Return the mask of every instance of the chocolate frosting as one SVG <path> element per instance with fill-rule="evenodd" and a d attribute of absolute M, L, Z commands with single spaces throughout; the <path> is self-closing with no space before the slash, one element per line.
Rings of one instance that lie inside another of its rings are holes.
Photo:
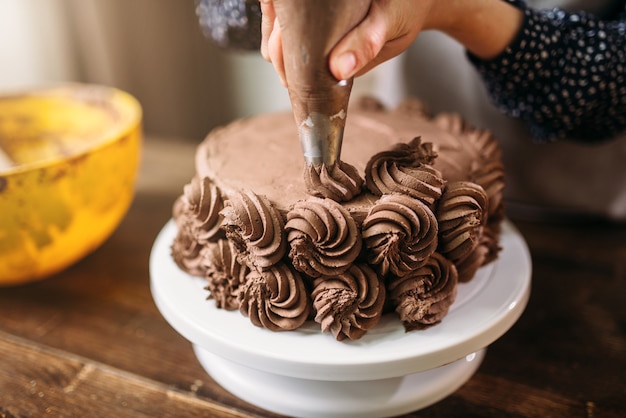
<path fill-rule="evenodd" d="M 216 185 L 207 177 L 202 178 L 194 177 L 189 184 L 184 186 L 183 194 L 177 198 L 173 206 L 173 216 L 178 228 L 177 235 L 172 245 L 172 256 L 178 266 L 189 274 L 196 276 L 204 276 L 206 268 L 202 263 L 204 246 L 225 236 L 220 229 L 221 219 L 219 212 L 223 206 L 220 192 Z"/>
<path fill-rule="evenodd" d="M 439 222 L 439 251 L 454 262 L 466 257 L 475 250 L 487 221 L 488 207 L 487 195 L 482 187 L 478 184 L 466 181 L 456 181 L 447 185 L 438 205 L 437 215 Z"/>
<path fill-rule="evenodd" d="M 489 200 L 489 216 L 500 222 L 504 216 L 503 191 L 505 185 L 504 178 L 504 167 L 502 163 L 501 149 L 493 136 L 489 131 L 477 129 L 468 124 L 457 114 L 450 114 L 442 113 L 432 119 L 435 125 L 459 138 L 459 145 L 453 148 L 461 153 L 452 152 L 452 147 L 445 146 L 446 153 L 439 158 L 436 165 L 446 172 L 446 177 L 449 181 L 470 180 L 482 186 L 486 192 Z"/>
<path fill-rule="evenodd" d="M 223 209 L 223 203 L 220 192 L 216 185 L 207 177 L 200 178 L 196 176 L 192 179 L 190 183 L 184 186 L 182 199 L 183 205 L 183 209 L 192 221 L 192 227 L 195 231 L 194 234 L 199 243 L 213 242 L 225 236 L 220 229 L 222 219 L 219 212 Z"/>
<path fill-rule="evenodd" d="M 498 161 L 490 161 L 478 166 L 474 171 L 472 177 L 473 181 L 480 185 L 486 192 L 488 199 L 488 215 L 491 220 L 500 221 L 504 218 L 503 190 L 505 185 L 504 178 L 504 166 Z"/>
<path fill-rule="evenodd" d="M 217 307 L 228 310 L 238 310 L 240 303 L 238 299 L 240 288 L 246 281 L 246 277 L 250 270 L 245 264 L 241 264 L 237 259 L 237 250 L 233 242 L 225 239 L 221 239 L 215 244 L 211 244 L 205 254 L 203 261 L 206 267 L 206 278 L 208 283 L 206 288 L 210 293 L 209 298 L 214 299 Z"/>
<path fill-rule="evenodd" d="M 183 224 L 189 221 L 188 216 L 185 209 L 186 204 L 182 194 L 181 196 L 177 197 L 172 207 L 172 217 L 177 227 L 180 229 Z"/>
<path fill-rule="evenodd" d="M 437 155 L 433 150 L 431 143 L 421 143 L 419 136 L 408 143 L 399 143 L 389 151 L 380 152 L 372 157 L 367 164 L 365 171 L 366 185 L 372 193 L 379 196 L 384 194 L 401 193 L 422 200 L 432 207 L 434 203 L 441 195 L 444 182 L 441 172 L 430 166 Z"/>
<path fill-rule="evenodd" d="M 176 235 L 171 246 L 171 255 L 176 264 L 184 271 L 193 276 L 203 277 L 206 271 L 203 261 L 205 246 L 199 243 L 193 232 L 192 222 L 185 216 L 179 215 L 176 222 L 178 227 Z M 175 204 L 175 208 L 180 208 L 182 204 L 179 199 Z M 179 209 L 174 211 L 179 213 Z"/>
<path fill-rule="evenodd" d="M 283 218 L 265 197 L 257 195 L 251 191 L 247 190 L 230 194 L 221 213 L 224 217 L 223 226 L 229 239 L 233 240 L 242 256 L 243 261 L 252 268 L 258 268 L 262 270 L 268 269 L 278 262 L 286 253 L 287 246 L 284 231 Z"/>
<path fill-rule="evenodd" d="M 314 280 L 312 296 L 316 322 L 320 323 L 323 332 L 330 332 L 339 341 L 346 339 L 354 340 L 359 338 L 378 323 L 382 314 L 386 295 L 385 287 L 382 281 L 378 276 L 367 264 L 359 263 L 354 263 L 346 272 L 339 275 L 319 278 Z"/>
<path fill-rule="evenodd" d="M 319 165 L 307 164 L 304 171 L 304 180 L 307 193 L 313 196 L 328 198 L 340 202 L 348 201 L 352 199 L 360 193 L 364 182 L 355 167 L 340 160 L 330 167 L 324 164 Z"/>
<path fill-rule="evenodd" d="M 171 246 L 173 259 L 187 273 L 205 277 L 216 304 L 227 309 L 239 309 L 257 325 L 276 330 L 297 328 L 313 312 L 323 331 L 332 333 L 337 340 L 360 338 L 380 318 L 385 293 L 392 294 L 386 301 L 399 313 L 407 329 L 421 328 L 437 322 L 445 315 L 455 296 L 456 282 L 471 280 L 479 268 L 497 257 L 500 222 L 504 215 L 502 202 L 503 172 L 498 145 L 489 132 L 475 129 L 456 114 L 440 114 L 432 118 L 422 104 L 411 99 L 390 110 L 372 100 L 354 101 L 346 122 L 342 153 L 355 165 L 339 162 L 307 167 L 298 156 L 302 152 L 291 112 L 272 113 L 240 120 L 212 131 L 196 152 L 196 176 L 173 205 L 173 215 L 179 231 Z"/>
<path fill-rule="evenodd" d="M 248 276 L 246 282 L 243 286 L 239 295 L 240 299 L 240 312 L 249 318 L 254 325 L 274 331 L 296 330 L 308 319 L 311 307 L 309 296 L 303 280 L 299 273 L 286 264 L 281 262 L 264 271 L 252 271 Z"/>
<path fill-rule="evenodd" d="M 294 207 L 287 215 L 287 221 L 285 227 L 290 248 L 289 256 L 295 268 L 311 277 L 318 277 L 324 275 L 336 275 L 344 272 L 356 259 L 362 249 L 362 240 L 356 222 L 348 212 L 340 204 L 330 199 L 310 198 L 305 201 L 297 202 Z"/>
<path fill-rule="evenodd" d="M 398 194 L 392 194 L 382 196 L 372 207 L 362 224 L 362 233 L 368 255 L 368 262 L 377 266 L 381 275 L 385 276 L 390 273 L 396 276 L 403 276 L 423 265 L 431 254 L 436 250 L 438 243 L 438 226 L 436 217 L 427 204 L 420 200 Z"/>
<path fill-rule="evenodd" d="M 482 229 L 476 248 L 465 257 L 455 262 L 457 269 L 459 282 L 468 282 L 473 278 L 480 267 L 494 260 L 497 256 L 500 249 L 497 238 L 498 235 L 490 225 Z"/>
<path fill-rule="evenodd" d="M 433 253 L 422 267 L 401 278 L 392 278 L 388 283 L 389 298 L 405 327 L 407 331 L 426 328 L 440 322 L 445 315 L 456 298 L 458 278 L 454 264 L 439 253 Z"/>

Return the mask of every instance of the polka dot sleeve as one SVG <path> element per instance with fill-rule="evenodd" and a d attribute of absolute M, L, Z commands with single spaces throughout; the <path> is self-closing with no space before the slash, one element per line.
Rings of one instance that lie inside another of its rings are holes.
<path fill-rule="evenodd" d="M 568 139 L 590 142 L 608 139 L 626 130 L 626 5 L 616 20 L 601 20 L 593 15 L 584 12 L 570 13 L 560 9 L 536 10 L 526 7 L 523 1 L 507 0 L 524 11 L 525 19 L 518 36 L 504 52 L 494 59 L 486 61 L 468 53 L 469 58 L 481 75 L 493 101 L 502 111 L 511 116 L 525 120 L 529 125 L 533 138 L 539 141 L 551 141 L 559 139 Z"/>

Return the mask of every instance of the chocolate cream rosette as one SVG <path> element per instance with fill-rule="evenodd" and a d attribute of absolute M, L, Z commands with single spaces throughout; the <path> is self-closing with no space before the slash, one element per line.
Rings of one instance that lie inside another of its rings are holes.
<path fill-rule="evenodd" d="M 209 292 L 209 298 L 214 299 L 217 307 L 222 309 L 231 310 L 238 310 L 240 305 L 239 296 L 241 287 L 246 283 L 248 275 L 250 271 L 249 267 L 238 260 L 238 251 L 232 240 L 220 239 L 217 243 L 210 246 L 204 254 L 203 262 L 205 269 L 205 274 L 208 283 L 206 288 Z"/>
<path fill-rule="evenodd" d="M 364 181 L 359 174 L 355 167 L 340 160 L 330 168 L 324 164 L 318 165 L 307 164 L 305 168 L 304 173 L 304 180 L 307 193 L 313 196 L 328 198 L 338 202 L 345 202 L 351 200 L 360 193 Z"/>
<path fill-rule="evenodd" d="M 362 233 L 367 251 L 368 262 L 376 267 L 381 276 L 392 274 L 396 276 L 403 276 L 423 265 L 436 249 L 438 241 L 438 229 L 437 220 L 434 214 L 426 204 L 419 200 L 401 194 L 391 194 L 382 196 L 373 206 L 362 225 Z"/>
<path fill-rule="evenodd" d="M 218 189 L 209 178 L 199 178 L 195 176 L 190 183 L 184 186 L 183 193 L 175 202 L 173 209 L 173 218 L 176 222 L 178 230 L 173 246 L 172 256 L 179 267 L 193 275 L 202 276 L 206 270 L 202 262 L 204 250 L 207 244 L 224 237 L 224 232 L 221 228 L 222 219 L 220 212 L 223 207 L 222 197 Z"/>
<path fill-rule="evenodd" d="M 206 278 L 209 295 L 220 309 L 237 310 L 257 326 L 274 331 L 295 330 L 310 319 L 338 340 L 357 340 L 378 323 L 384 312 L 395 312 L 407 330 L 428 328 L 444 319 L 456 296 L 458 283 L 471 280 L 479 268 L 497 257 L 500 222 L 504 216 L 502 200 L 503 172 L 498 146 L 488 132 L 475 130 L 456 115 L 426 116 L 425 108 L 409 101 L 391 112 L 370 100 L 352 111 L 348 126 L 363 144 L 349 149 L 349 156 L 358 156 L 355 166 L 338 160 L 332 167 L 307 165 L 303 177 L 301 165 L 285 157 L 280 165 L 269 163 L 278 149 L 291 156 L 299 152 L 291 142 L 292 116 L 284 113 L 245 120 L 214 131 L 199 148 L 196 158 L 197 173 L 174 204 L 173 217 L 179 231 L 172 245 L 172 255 L 179 267 L 190 274 Z M 358 173 L 364 169 L 364 180 Z"/>
<path fill-rule="evenodd" d="M 290 248 L 289 256 L 296 269 L 313 278 L 323 276 L 335 275 L 342 273 L 349 268 L 359 255 L 362 247 L 361 235 L 354 219 L 341 205 L 330 199 L 311 198 L 295 204 L 292 210 L 288 212 L 285 227 Z"/>
<path fill-rule="evenodd" d="M 483 231 L 487 222 L 488 206 L 487 196 L 483 188 L 476 183 L 459 181 L 447 185 L 438 206 L 440 235 L 441 242 L 438 250 L 455 264 L 464 263 L 464 268 L 459 271 L 459 280 L 463 282 L 469 281 L 473 277 L 475 272 L 484 260 L 479 256 L 482 252 L 476 250 L 483 236 Z"/>
<path fill-rule="evenodd" d="M 420 137 L 416 137 L 410 143 L 399 143 L 390 150 L 376 154 L 371 158 L 366 167 L 366 185 L 373 194 L 378 196 L 395 193 L 403 194 L 422 201 L 432 208 L 435 201 L 440 197 L 445 183 L 441 173 L 430 165 L 436 157 L 431 143 L 422 144 Z"/>
<path fill-rule="evenodd" d="M 282 217 L 270 202 L 265 197 L 257 195 L 250 191 L 234 192 L 228 198 L 222 213 L 224 220 L 222 226 L 226 232 L 226 236 L 233 241 L 239 250 L 242 261 L 252 269 L 257 268 L 263 270 L 267 269 L 276 264 L 285 254 L 287 248 L 284 231 L 284 222 Z"/>
<path fill-rule="evenodd" d="M 386 289 L 381 279 L 367 264 L 359 263 L 353 263 L 345 273 L 314 279 L 312 296 L 316 322 L 320 323 L 323 332 L 330 332 L 339 342 L 347 338 L 353 340 L 361 338 L 366 332 L 377 324 L 381 317 L 385 303 L 386 295 Z"/>
<path fill-rule="evenodd" d="M 239 294 L 240 305 L 239 309 L 241 313 L 249 318 L 254 325 L 274 331 L 285 331 L 297 329 L 309 318 L 310 306 L 309 295 L 302 277 L 286 263 L 281 262 L 263 271 L 255 270 L 251 271 L 242 287 Z"/>
<path fill-rule="evenodd" d="M 433 253 L 423 266 L 402 277 L 394 277 L 389 280 L 388 285 L 389 300 L 398 314 L 407 331 L 426 328 L 438 323 L 444 318 L 455 299 L 457 291 L 457 272 L 454 264 L 439 253 Z"/>

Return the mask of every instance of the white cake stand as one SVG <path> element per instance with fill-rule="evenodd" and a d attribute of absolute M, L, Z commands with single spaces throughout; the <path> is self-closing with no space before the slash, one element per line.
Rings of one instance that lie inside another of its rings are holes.
<path fill-rule="evenodd" d="M 212 300 L 206 301 L 205 280 L 188 275 L 179 269 L 171 258 L 170 247 L 176 233 L 176 225 L 170 220 L 155 240 L 150 259 L 151 288 L 156 305 L 170 325 L 191 342 L 198 359 L 207 372 L 223 387 L 243 400 L 275 413 L 300 417 L 382 417 L 398 415 L 426 407 L 452 394 L 473 375 L 481 363 L 487 346 L 504 334 L 517 320 L 526 306 L 530 292 L 531 263 L 528 249 L 522 237 L 509 221 L 502 223 L 501 250 L 498 260 L 480 269 L 471 283 L 459 284 L 458 296 L 449 313 L 440 324 L 423 331 L 406 332 L 394 314 L 385 315 L 377 326 L 357 341 L 338 342 L 330 335 L 321 333 L 317 323 L 308 323 L 297 331 L 273 332 L 253 326 L 247 318 L 236 312 L 217 309 Z"/>

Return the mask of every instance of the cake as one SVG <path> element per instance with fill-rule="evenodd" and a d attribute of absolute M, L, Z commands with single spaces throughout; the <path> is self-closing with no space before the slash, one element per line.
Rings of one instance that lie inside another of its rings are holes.
<path fill-rule="evenodd" d="M 207 299 L 212 299 L 218 308 L 240 312 L 255 325 L 273 331 L 294 331 L 310 320 L 318 323 L 321 332 L 330 333 L 338 340 L 357 340 L 378 323 L 382 315 L 396 315 L 408 332 L 426 328 L 443 321 L 457 293 L 458 283 L 470 281 L 480 267 L 498 258 L 500 225 L 504 215 L 502 196 L 504 176 L 499 147 L 490 132 L 473 128 L 457 114 L 430 114 L 420 102 L 410 98 L 394 108 L 386 108 L 373 98 L 355 99 L 348 111 L 341 160 L 332 167 L 305 165 L 292 112 L 277 112 L 239 120 L 213 130 L 197 148 L 194 175 L 172 207 L 177 233 L 170 250 L 175 263 L 186 273 L 206 279 Z"/>

